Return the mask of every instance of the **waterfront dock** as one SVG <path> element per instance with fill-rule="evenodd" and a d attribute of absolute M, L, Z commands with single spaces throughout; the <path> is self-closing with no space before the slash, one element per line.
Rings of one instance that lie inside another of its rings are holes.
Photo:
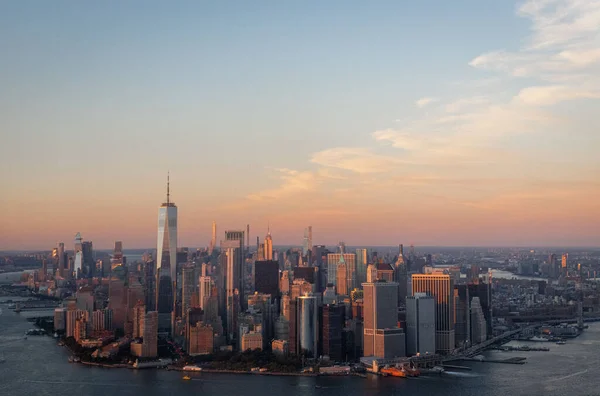
<path fill-rule="evenodd" d="M 477 357 L 473 358 L 463 358 L 459 360 L 470 361 L 485 363 L 494 363 L 513 364 L 517 364 L 521 365 L 526 363 L 526 358 L 524 357 L 514 357 L 506 359 L 488 359 L 481 357 L 477 358 Z"/>

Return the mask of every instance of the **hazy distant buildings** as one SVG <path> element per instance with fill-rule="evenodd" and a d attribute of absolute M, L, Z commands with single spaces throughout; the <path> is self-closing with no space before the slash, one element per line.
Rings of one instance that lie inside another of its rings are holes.
<path fill-rule="evenodd" d="M 417 293 L 426 293 L 434 297 L 435 301 L 436 323 L 436 337 L 435 344 L 437 352 L 446 354 L 451 352 L 455 346 L 455 331 L 454 327 L 455 323 L 454 288 L 453 282 L 449 274 L 434 273 L 430 274 L 412 274 L 412 293 L 413 297 Z"/>

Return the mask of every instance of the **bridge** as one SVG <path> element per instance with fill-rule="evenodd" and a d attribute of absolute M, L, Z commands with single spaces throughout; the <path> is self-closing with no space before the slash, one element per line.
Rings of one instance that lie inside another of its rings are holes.
<path fill-rule="evenodd" d="M 495 344 L 512 338 L 523 332 L 533 330 L 544 325 L 556 325 L 564 323 L 577 323 L 579 318 L 568 318 L 570 319 L 553 320 L 545 321 L 542 323 L 536 323 L 500 334 L 484 342 L 470 347 L 464 350 L 457 350 L 443 359 L 444 363 L 455 360 L 459 360 L 465 357 L 472 357 L 478 354 L 484 350 Z M 586 318 L 583 318 L 583 322 L 593 322 L 600 321 L 600 317 L 590 317 Z"/>

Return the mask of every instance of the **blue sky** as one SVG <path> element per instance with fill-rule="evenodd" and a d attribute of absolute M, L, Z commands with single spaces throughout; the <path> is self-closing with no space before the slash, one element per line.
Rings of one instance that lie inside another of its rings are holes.
<path fill-rule="evenodd" d="M 376 220 L 361 219 L 360 224 L 376 228 L 386 218 L 401 219 L 417 231 L 401 231 L 382 242 L 392 244 L 401 239 L 426 244 L 543 243 L 533 225 L 516 238 L 512 227 L 522 228 L 522 218 L 507 222 L 499 236 L 481 239 L 480 232 L 470 228 L 449 237 L 445 226 L 435 226 L 445 206 L 455 209 L 456 216 L 443 221 L 461 225 L 462 219 L 473 218 L 480 227 L 491 227 L 519 202 L 538 208 L 535 184 L 558 186 L 574 180 L 580 183 L 573 197 L 553 197 L 547 208 L 568 213 L 569 203 L 583 201 L 588 218 L 599 219 L 598 206 L 590 206 L 586 198 L 598 194 L 593 183 L 598 167 L 593 148 L 599 141 L 593 130 L 599 80 L 590 77 L 597 68 L 597 1 L 547 0 L 542 3 L 501 1 L 261 2 L 58 1 L 54 2 L 21 1 L 0 3 L 0 49 L 4 55 L 0 70 L 0 129 L 3 135 L 0 176 L 7 181 L 8 224 L 28 231 L 0 234 L 0 247 L 46 244 L 82 231 L 109 247 L 113 239 L 130 239 L 135 247 L 153 244 L 156 206 L 163 198 L 163 178 L 171 170 L 175 199 L 180 206 L 182 243 L 193 245 L 206 239 L 213 219 L 228 228 L 270 221 L 285 244 L 300 240 L 305 221 L 321 227 L 323 243 L 346 239 L 354 244 L 378 242 L 384 236 L 349 228 L 342 218 L 372 209 Z M 583 214 L 565 213 L 567 221 L 580 226 L 571 244 L 588 243 L 599 235 L 590 235 Z M 51 224 L 54 217 L 70 219 L 55 231 L 32 231 L 38 224 Z M 405 202 L 362 197 L 379 189 L 382 195 L 405 198 Z M 552 223 L 550 211 L 529 220 L 541 226 Z M 423 217 L 434 226 L 429 231 L 417 225 Z M 546 239 L 553 243 L 563 237 L 554 233 Z M 114 227 L 124 229 L 125 236 L 114 235 Z"/>

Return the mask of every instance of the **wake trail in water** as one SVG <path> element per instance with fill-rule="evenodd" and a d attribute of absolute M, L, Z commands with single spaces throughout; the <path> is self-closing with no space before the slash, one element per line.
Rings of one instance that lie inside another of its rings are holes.
<path fill-rule="evenodd" d="M 586 369 L 579 372 L 574 373 L 558 378 L 552 379 L 546 382 L 552 382 L 564 380 L 572 377 L 587 373 L 590 370 Z"/>

